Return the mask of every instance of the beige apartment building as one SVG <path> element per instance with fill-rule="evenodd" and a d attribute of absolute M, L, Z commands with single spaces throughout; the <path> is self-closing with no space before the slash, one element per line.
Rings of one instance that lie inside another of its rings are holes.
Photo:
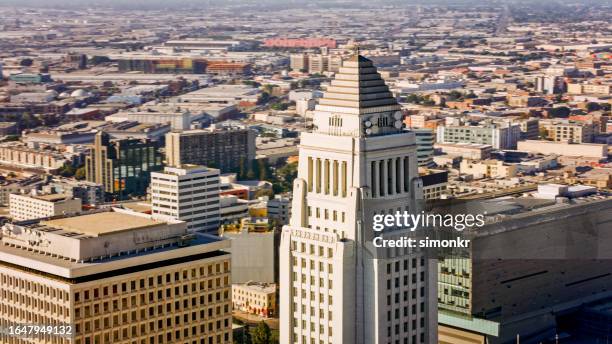
<path fill-rule="evenodd" d="M 473 175 L 475 179 L 488 178 L 508 178 L 515 177 L 517 173 L 517 169 L 516 165 L 509 165 L 497 160 L 485 160 L 481 161 L 471 160 L 462 160 L 460 164 L 460 173 Z"/>
<path fill-rule="evenodd" d="M 277 317 L 277 300 L 276 296 L 277 292 L 277 285 L 257 282 L 248 282 L 243 284 L 236 284 L 232 285 L 232 301 L 234 309 L 264 317 Z"/>
<path fill-rule="evenodd" d="M 595 133 L 595 125 L 592 123 L 581 123 L 567 122 L 548 122 L 540 123 L 540 127 L 546 131 L 547 138 L 557 142 L 580 143 L 588 143 L 593 142 L 593 138 Z"/>
<path fill-rule="evenodd" d="M 38 344 L 59 343 L 82 344 L 149 344 L 170 343 L 192 344 L 231 343 L 231 295 L 230 254 L 224 251 L 230 246 L 228 241 L 204 234 L 189 234 L 183 221 L 156 221 L 145 215 L 115 208 L 77 216 L 56 218 L 32 223 L 5 224 L 0 241 L 0 327 L 5 328 L 17 324 L 42 324 L 56 326 L 71 326 L 72 336 L 47 335 L 31 338 L 4 336 L 1 343 L 12 344 Z"/>
<path fill-rule="evenodd" d="M 19 221 L 43 218 L 61 215 L 79 213 L 82 209 L 82 203 L 80 198 L 75 199 L 65 194 L 28 195 L 14 194 L 9 194 L 9 209 L 11 217 L 14 221 Z"/>
<path fill-rule="evenodd" d="M 57 151 L 53 151 L 45 149 L 35 149 L 12 143 L 1 145 L 0 148 L 0 163 L 8 165 L 15 165 L 23 167 L 40 168 L 47 170 L 55 170 L 60 168 L 67 163 L 71 163 L 74 156 L 69 156 L 72 154 L 64 154 Z"/>
<path fill-rule="evenodd" d="M 608 84 L 583 83 L 582 83 L 568 83 L 567 90 L 569 94 L 591 94 L 610 95 L 612 92 L 612 85 Z"/>

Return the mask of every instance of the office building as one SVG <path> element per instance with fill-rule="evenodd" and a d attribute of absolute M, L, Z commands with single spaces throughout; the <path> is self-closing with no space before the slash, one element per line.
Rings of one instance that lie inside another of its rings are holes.
<path fill-rule="evenodd" d="M 241 219 L 249 216 L 249 202 L 245 199 L 239 198 L 238 196 L 230 194 L 222 194 L 220 197 L 220 215 L 221 223 L 224 224 L 238 223 Z"/>
<path fill-rule="evenodd" d="M 274 198 L 270 199 L 266 202 L 267 204 L 267 216 L 270 220 L 274 220 L 277 224 L 281 225 L 285 225 L 289 223 L 291 212 L 291 199 L 289 196 L 281 195 L 275 195 Z"/>
<path fill-rule="evenodd" d="M 427 129 L 423 128 L 421 129 L 411 129 L 415 133 L 417 148 L 417 155 L 418 165 L 422 167 L 430 167 L 434 164 L 433 160 L 434 150 L 434 146 L 433 148 L 435 138 L 434 133 L 432 129 Z"/>
<path fill-rule="evenodd" d="M 396 229 L 377 233 L 372 230 L 372 215 L 402 210 L 413 211 L 417 208 L 416 199 L 422 199 L 422 189 L 417 172 L 417 150 L 414 133 L 403 130 L 401 109 L 370 60 L 356 54 L 345 62 L 315 109 L 314 122 L 315 131 L 303 133 L 301 137 L 298 177 L 294 183 L 291 223 L 283 228 L 280 249 L 280 342 L 305 344 L 312 343 L 376 344 L 383 343 L 436 343 L 435 261 L 425 259 L 424 253 L 407 248 L 378 249 L 371 244 L 375 235 L 386 239 L 409 235 L 407 231 Z"/>
<path fill-rule="evenodd" d="M 203 59 L 182 58 L 164 56 L 164 57 L 129 58 L 118 59 L 118 68 L 120 72 L 132 72 L 136 71 L 145 73 L 158 74 L 205 74 L 207 66 L 207 61 Z"/>
<path fill-rule="evenodd" d="M 220 222 L 220 189 L 219 170 L 195 165 L 183 165 L 178 167 L 165 167 L 164 172 L 151 172 L 151 194 L 152 214 L 154 218 L 163 220 L 170 219 L 181 220 L 187 222 L 188 231 L 196 231 L 217 232 Z"/>
<path fill-rule="evenodd" d="M 14 221 L 19 221 L 44 218 L 49 217 L 66 214 L 73 214 L 82 211 L 82 204 L 81 199 L 74 199 L 64 194 L 44 194 L 39 195 L 34 192 L 32 195 L 11 194 L 9 197 L 9 209 L 11 217 Z"/>
<path fill-rule="evenodd" d="M 526 140 L 539 139 L 539 120 L 536 118 L 528 118 L 524 119 L 520 118 L 518 119 L 514 119 L 513 122 L 518 124 L 520 128 L 520 139 Z"/>
<path fill-rule="evenodd" d="M 554 94 L 561 93 L 564 89 L 564 80 L 559 76 L 550 75 L 552 76 L 537 76 L 534 80 L 534 87 L 536 91 L 541 93 L 548 94 Z"/>
<path fill-rule="evenodd" d="M 105 192 L 120 198 L 126 198 L 132 195 L 144 195 L 150 183 L 150 173 L 162 169 L 162 158 L 158 151 L 159 147 L 157 142 L 148 140 L 130 139 L 111 139 L 108 133 L 98 132 L 95 137 L 94 144 L 90 153 L 86 158 L 86 180 L 103 185 Z"/>
<path fill-rule="evenodd" d="M 342 59 L 340 55 L 316 54 L 310 54 L 302 53 L 300 54 L 292 54 L 290 57 L 290 68 L 295 71 L 307 72 L 311 74 L 320 74 L 326 72 L 338 72 L 341 65 Z"/>
<path fill-rule="evenodd" d="M 297 54 L 291 54 L 290 57 L 290 67 L 293 71 L 306 72 L 308 71 L 308 54 L 303 53 L 299 53 Z"/>
<path fill-rule="evenodd" d="M 217 168 L 224 172 L 237 171 L 242 166 L 248 166 L 255 157 L 255 132 L 248 129 L 216 129 L 214 130 L 194 130 L 168 133 L 166 137 L 166 163 L 170 166 L 179 166 L 185 164 L 202 165 Z"/>
<path fill-rule="evenodd" d="M 474 126 L 462 125 L 437 126 L 437 143 L 471 143 L 491 145 L 494 149 L 515 149 L 521 132 L 519 124 L 503 123 L 486 123 Z"/>
<path fill-rule="evenodd" d="M 609 288 L 612 278 L 610 274 L 610 242 L 606 239 L 612 212 L 612 200 L 602 195 L 582 196 L 590 187 L 562 187 L 551 185 L 550 188 L 567 192 L 554 192 L 550 197 L 506 198 L 475 202 L 469 206 L 479 213 L 487 213 L 486 226 L 476 229 L 468 249 L 447 255 L 440 261 L 438 285 L 440 333 L 440 344 L 454 344 L 463 342 L 468 337 L 474 338 L 468 343 L 516 343 L 518 334 L 521 343 L 539 343 L 554 339 L 556 334 L 564 333 L 567 315 L 580 310 L 586 303 L 608 299 L 611 295 Z M 565 202 L 559 202 L 558 197 L 563 197 Z"/>
<path fill-rule="evenodd" d="M 50 193 L 64 194 L 71 198 L 77 198 L 81 199 L 83 205 L 96 205 L 104 202 L 104 189 L 102 185 L 82 180 L 77 180 L 66 178 L 56 178 L 42 188 L 43 192 Z"/>
<path fill-rule="evenodd" d="M 165 222 L 153 220 L 146 215 L 119 209 L 111 209 L 70 217 L 60 217 L 41 221 L 4 224 L 0 241 L 0 328 L 19 324 L 72 325 L 73 338 L 55 336 L 37 337 L 27 340 L 20 338 L 3 337 L 2 343 L 10 344 L 41 343 L 83 344 L 88 343 L 232 343 L 230 254 L 224 251 L 231 244 L 226 240 L 200 233 L 189 234 L 185 223 L 180 221 Z"/>

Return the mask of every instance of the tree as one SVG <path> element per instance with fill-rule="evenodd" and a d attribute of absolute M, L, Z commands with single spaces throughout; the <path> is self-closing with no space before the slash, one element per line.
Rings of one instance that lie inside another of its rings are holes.
<path fill-rule="evenodd" d="M 78 168 L 75 173 L 74 176 L 77 180 L 84 180 L 86 177 L 86 171 L 84 166 L 79 168 Z"/>
<path fill-rule="evenodd" d="M 463 98 L 463 94 L 460 92 L 456 90 L 453 90 L 448 93 L 448 99 L 452 101 L 462 100 Z"/>
<path fill-rule="evenodd" d="M 475 95 L 473 91 L 471 91 L 464 97 L 468 99 L 473 98 L 477 98 L 476 93 Z"/>
<path fill-rule="evenodd" d="M 271 84 L 267 84 L 263 85 L 263 88 L 264 92 L 269 93 L 267 94 L 272 94 L 273 90 L 275 86 Z"/>
<path fill-rule="evenodd" d="M 297 176 L 297 171 L 298 163 L 290 163 L 292 164 L 287 164 L 277 170 L 277 183 L 274 183 L 275 191 L 281 193 L 287 192 L 292 190 L 293 182 Z"/>
<path fill-rule="evenodd" d="M 269 327 L 266 323 L 262 321 L 257 326 L 253 331 L 252 337 L 253 341 L 253 344 L 270 344 L 271 336 L 271 331 Z"/>
<path fill-rule="evenodd" d="M 20 66 L 28 67 L 32 66 L 33 62 L 34 61 L 30 58 L 25 58 L 20 61 Z"/>
<path fill-rule="evenodd" d="M 245 325 L 237 334 L 233 339 L 234 344 L 252 344 L 252 338 L 249 330 L 249 326 Z"/>
<path fill-rule="evenodd" d="M 270 107 L 272 110 L 281 111 L 287 110 L 288 106 L 286 103 L 275 103 L 270 106 Z"/>
<path fill-rule="evenodd" d="M 239 165 L 238 176 L 237 176 L 239 180 L 245 180 L 248 172 L 247 169 L 246 158 L 242 157 L 239 161 Z"/>
<path fill-rule="evenodd" d="M 64 177 L 71 177 L 75 175 L 76 169 L 72 164 L 68 163 L 66 164 L 64 164 L 60 169 L 60 175 Z"/>
<path fill-rule="evenodd" d="M 257 163 L 258 177 L 259 180 L 266 180 L 268 179 L 270 174 L 269 171 L 269 167 L 267 163 L 267 160 L 263 159 L 257 159 Z"/>
<path fill-rule="evenodd" d="M 564 106 L 559 106 L 561 107 L 552 108 L 550 111 L 551 117 L 556 118 L 566 118 L 570 116 L 571 111 L 568 107 Z"/>
<path fill-rule="evenodd" d="M 601 109 L 598 103 L 593 102 L 589 102 L 586 104 L 587 112 L 591 112 L 596 111 Z"/>
<path fill-rule="evenodd" d="M 102 63 L 106 63 L 112 61 L 106 56 L 94 56 L 90 59 L 90 63 L 94 65 L 97 65 Z"/>

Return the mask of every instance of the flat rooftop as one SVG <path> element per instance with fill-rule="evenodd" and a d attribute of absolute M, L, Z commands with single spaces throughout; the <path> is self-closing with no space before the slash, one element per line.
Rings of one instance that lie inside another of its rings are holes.
<path fill-rule="evenodd" d="M 163 223 L 158 221 L 152 220 L 148 218 L 117 212 L 102 212 L 98 213 L 41 221 L 40 224 L 45 226 L 62 229 L 66 231 L 83 234 L 95 237 L 111 233 L 123 231 L 157 226 Z"/>
<path fill-rule="evenodd" d="M 32 198 L 52 202 L 62 201 L 68 199 L 69 197 L 68 195 L 64 194 L 48 194 L 44 195 L 38 195 L 32 196 Z"/>

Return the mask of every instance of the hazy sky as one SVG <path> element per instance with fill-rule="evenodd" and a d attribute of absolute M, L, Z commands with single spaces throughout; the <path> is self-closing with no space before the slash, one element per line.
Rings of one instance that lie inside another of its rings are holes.
<path fill-rule="evenodd" d="M 522 7 L 547 8 L 552 5 L 556 8 L 562 8 L 570 4 L 582 4 L 609 5 L 611 0 L 487 0 L 483 1 L 471 0 L 0 0 L 0 7 L 5 6 L 20 8 L 31 8 L 35 7 L 60 10 L 86 8 L 88 7 L 121 9 L 126 10 L 158 10 L 175 9 L 179 10 L 202 9 L 212 6 L 221 7 L 225 5 L 233 6 L 247 5 L 252 11 L 260 7 L 265 10 L 296 7 L 297 8 L 308 6 L 312 7 L 331 8 L 344 7 L 351 3 L 357 4 L 361 7 L 370 7 L 378 4 L 385 5 L 391 4 L 396 5 L 409 5 L 413 4 L 432 5 L 438 5 L 451 4 L 457 6 L 478 7 L 511 3 L 520 3 Z"/>

